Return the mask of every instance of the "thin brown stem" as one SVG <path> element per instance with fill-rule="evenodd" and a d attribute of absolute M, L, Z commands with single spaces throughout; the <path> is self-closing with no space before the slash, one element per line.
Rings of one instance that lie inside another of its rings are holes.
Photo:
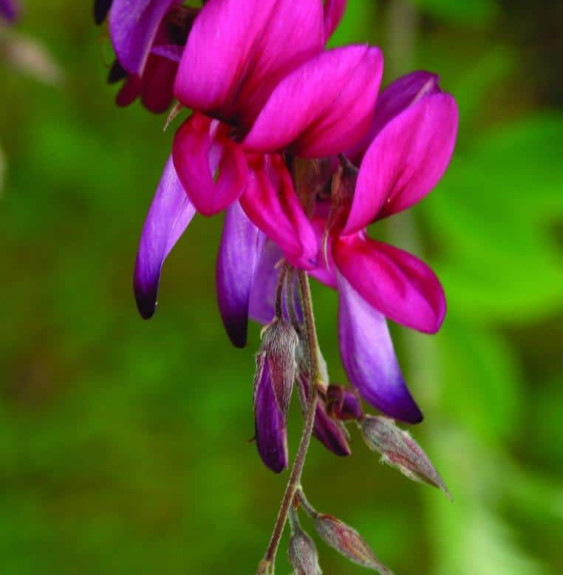
<path fill-rule="evenodd" d="M 318 344 L 310 289 L 308 277 L 304 271 L 298 270 L 298 274 L 300 298 L 302 302 L 305 324 L 304 336 L 309 352 L 310 378 L 311 386 L 304 426 L 298 449 L 288 481 L 269 544 L 264 557 L 258 568 L 257 575 L 264 575 L 273 573 L 273 567 L 280 540 L 296 495 L 301 485 L 301 479 L 314 425 L 317 403 L 317 386 L 320 376 L 317 348 Z"/>

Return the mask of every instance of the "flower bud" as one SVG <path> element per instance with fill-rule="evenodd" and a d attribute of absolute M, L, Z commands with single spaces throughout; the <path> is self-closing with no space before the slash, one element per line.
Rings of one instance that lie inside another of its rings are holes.
<path fill-rule="evenodd" d="M 323 514 L 319 514 L 315 519 L 315 528 L 319 534 L 327 544 L 351 561 L 360 565 L 374 570 L 384 575 L 392 575 L 392 572 L 378 560 L 369 546 L 359 534 L 352 528 L 333 516 Z"/>
<path fill-rule="evenodd" d="M 359 399 L 356 394 L 342 386 L 332 384 L 328 386 L 326 397 L 326 403 L 327 413 L 332 417 L 336 419 L 343 420 L 361 419 L 363 415 Z"/>
<path fill-rule="evenodd" d="M 259 352 L 259 356 L 263 354 L 268 364 L 271 381 L 276 401 L 281 412 L 285 416 L 288 409 L 295 378 L 296 364 L 296 351 L 299 339 L 297 334 L 291 323 L 283 319 L 277 318 L 262 331 L 262 344 Z"/>
<path fill-rule="evenodd" d="M 323 399 L 319 397 L 317 402 L 315 418 L 313 430 L 313 436 L 321 442 L 328 449 L 339 456 L 346 456 L 351 455 L 351 450 L 348 443 L 348 432 L 342 423 L 333 419 L 327 414 L 325 405 Z M 306 373 L 300 372 L 297 379 L 300 404 L 303 415 L 305 416 L 307 409 L 308 400 L 310 391 L 308 377 Z"/>
<path fill-rule="evenodd" d="M 313 541 L 300 527 L 294 527 L 294 533 L 290 536 L 288 553 L 290 563 L 294 570 L 293 575 L 321 575 L 322 571 L 319 565 L 317 551 Z"/>
<path fill-rule="evenodd" d="M 361 429 L 367 445 L 373 450 L 382 454 L 382 461 L 396 467 L 406 476 L 415 481 L 424 482 L 441 489 L 450 500 L 451 496 L 441 477 L 427 456 L 421 448 L 412 438 L 408 432 L 401 429 L 390 419 L 384 417 L 367 415 L 361 422 Z"/>
<path fill-rule="evenodd" d="M 266 466 L 277 474 L 286 468 L 288 464 L 286 418 L 295 376 L 295 352 L 298 341 L 298 336 L 290 323 L 282 319 L 277 319 L 264 329 L 262 344 L 256 358 L 256 370 L 254 382 L 254 402 L 256 441 L 259 453 Z"/>

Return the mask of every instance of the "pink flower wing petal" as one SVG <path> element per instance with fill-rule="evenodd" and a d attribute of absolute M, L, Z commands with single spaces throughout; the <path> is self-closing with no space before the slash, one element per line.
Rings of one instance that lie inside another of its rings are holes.
<path fill-rule="evenodd" d="M 379 94 L 376 106 L 372 125 L 368 133 L 350 149 L 345 154 L 358 166 L 364 154 L 376 136 L 389 121 L 401 112 L 414 105 L 423 98 L 435 94 L 441 93 L 438 76 L 427 71 L 416 71 L 400 77 L 390 84 Z"/>
<path fill-rule="evenodd" d="M 361 230 L 373 221 L 404 210 L 418 202 L 434 188 L 444 173 L 452 156 L 457 132 L 458 114 L 455 101 L 450 94 L 437 94 L 425 98 L 397 115 L 383 127 L 368 149 L 361 164 L 350 213 L 342 234 L 351 234 Z"/>
<path fill-rule="evenodd" d="M 230 139 L 227 133 L 228 127 L 199 113 L 194 113 L 177 131 L 173 145 L 173 157 L 176 170 L 189 198 L 202 215 L 211 216 L 223 210 L 237 200 L 244 190 L 247 181 L 248 171 L 245 155 L 240 145 Z"/>
<path fill-rule="evenodd" d="M 248 128 L 275 85 L 288 71 L 322 50 L 324 38 L 323 12 L 320 0 L 213 0 L 204 6 L 194 24 L 181 60 L 175 86 L 175 96 L 186 106 Z"/>
<path fill-rule="evenodd" d="M 273 152 L 288 148 L 296 155 L 304 157 L 323 157 L 337 154 L 347 149 L 369 129 L 383 70 L 383 59 L 379 49 L 365 46 L 349 46 L 330 50 L 310 60 L 283 79 L 274 90 L 243 143 L 247 149 L 259 152 Z"/>
<path fill-rule="evenodd" d="M 315 233 L 301 206 L 294 190 L 290 175 L 281 156 L 273 155 L 271 156 L 255 156 L 249 159 L 249 174 L 247 187 L 240 199 L 241 205 L 254 224 L 282 249 L 287 260 L 293 265 L 308 270 L 316 265 L 317 242 Z"/>
<path fill-rule="evenodd" d="M 388 318 L 407 327 L 428 333 L 435 333 L 441 327 L 446 311 L 445 297 L 441 284 L 432 270 L 418 258 L 402 250 L 358 234 L 339 239 L 333 243 L 333 254 L 335 262 L 340 272 L 358 293 L 373 307 Z"/>

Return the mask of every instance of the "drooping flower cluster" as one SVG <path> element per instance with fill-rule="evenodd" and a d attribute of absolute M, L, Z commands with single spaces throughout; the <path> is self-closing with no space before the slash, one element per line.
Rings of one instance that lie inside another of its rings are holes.
<path fill-rule="evenodd" d="M 209 0 L 202 9 L 187 7 L 176 0 L 142 0 L 133 6 L 128 0 L 96 1 L 96 17 L 99 22 L 107 16 L 117 59 L 111 73 L 118 69 L 128 75 L 117 99 L 123 104 L 139 94 L 149 110 L 167 109 L 174 95 L 192 113 L 177 131 L 172 152 L 145 223 L 135 269 L 135 290 L 140 314 L 148 319 L 154 312 L 162 263 L 196 212 L 208 217 L 225 210 L 225 223 L 217 265 L 218 304 L 228 333 L 235 346 L 244 347 L 249 316 L 267 324 L 274 319 L 273 299 L 281 261 L 304 271 L 339 292 L 339 338 L 342 359 L 348 376 L 363 399 L 390 417 L 414 424 L 423 417 L 408 391 L 395 357 L 385 318 L 430 334 L 438 330 L 445 315 L 445 297 L 435 274 L 422 262 L 407 252 L 367 237 L 366 226 L 402 211 L 421 200 L 439 181 L 451 158 L 457 129 L 457 110 L 453 97 L 441 91 L 436 75 L 417 71 L 395 81 L 379 94 L 384 59 L 378 47 L 354 45 L 328 50 L 323 47 L 343 13 L 345 3 L 314 0 Z M 266 464 L 279 471 L 288 464 L 283 456 Z M 336 451 L 349 452 L 342 437 Z"/>
<path fill-rule="evenodd" d="M 207 0 L 201 8 L 187 6 L 180 0 L 96 0 L 94 13 L 98 24 L 107 19 L 116 57 L 109 81 L 125 80 L 116 101 L 125 106 L 139 96 L 144 106 L 155 112 L 167 110 L 174 100 L 192 113 L 181 123 L 143 229 L 135 269 L 134 287 L 139 313 L 148 319 L 154 314 L 162 264 L 196 213 L 209 217 L 225 211 L 223 232 L 217 260 L 217 292 L 219 308 L 228 336 L 236 347 L 245 347 L 249 317 L 265 325 L 254 384 L 257 449 L 266 465 L 277 473 L 288 467 L 286 417 L 294 383 L 305 415 L 314 398 L 313 434 L 338 456 L 350 454 L 345 420 L 366 421 L 359 397 L 388 417 L 409 423 L 421 422 L 422 414 L 406 387 L 394 350 L 385 318 L 428 334 L 439 330 L 446 311 L 444 292 L 433 271 L 413 255 L 367 236 L 368 226 L 411 207 L 432 190 L 445 172 L 453 151 L 457 128 L 457 108 L 453 97 L 440 89 L 437 75 L 419 71 L 403 76 L 380 92 L 384 58 L 378 47 L 355 45 L 329 49 L 324 46 L 343 16 L 346 0 Z M 353 389 L 331 384 L 308 317 L 302 282 L 305 273 L 337 291 L 340 354 Z M 310 544 L 301 536 L 294 548 L 306 549 Z M 330 534 L 339 530 L 330 522 Z"/>

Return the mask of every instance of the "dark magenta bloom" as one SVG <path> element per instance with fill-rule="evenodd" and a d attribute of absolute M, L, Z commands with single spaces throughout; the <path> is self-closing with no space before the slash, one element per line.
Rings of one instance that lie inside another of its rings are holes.
<path fill-rule="evenodd" d="M 173 148 L 174 169 L 190 201 L 201 214 L 210 215 L 226 209 L 238 201 L 252 223 L 282 248 L 284 257 L 297 267 L 315 267 L 318 249 L 317 238 L 294 189 L 292 179 L 280 151 L 287 150 L 300 155 L 336 154 L 349 147 L 368 130 L 382 72 L 382 58 L 379 49 L 363 46 L 353 46 L 321 53 L 325 39 L 324 6 L 317 0 L 308 0 L 298 3 L 288 0 L 269 1 L 247 0 L 242 4 L 233 0 L 212 0 L 204 6 L 194 24 L 181 60 L 175 86 L 176 95 L 184 105 L 196 110 L 177 132 Z M 242 313 L 233 314 L 231 309 L 227 323 L 231 339 L 241 345 L 245 328 L 242 324 L 234 336 L 233 317 L 242 317 Z M 227 282 L 220 278 L 218 285 L 221 311 L 227 310 L 231 295 L 221 295 Z M 156 288 L 137 290 L 138 297 L 156 293 Z M 146 252 L 141 257 L 160 257 L 164 252 Z M 161 260 L 145 267 L 160 270 Z M 299 28 L 292 25 L 297 16 L 304 22 Z M 155 304 L 147 301 L 140 306 L 147 309 Z M 239 303 L 249 296 L 234 298 Z M 364 97 L 356 98 L 360 88 Z"/>
<path fill-rule="evenodd" d="M 360 157 L 359 171 L 345 161 L 341 165 L 328 213 L 321 205 L 317 212 L 317 227 L 323 235 L 323 265 L 311 274 L 339 291 L 339 336 L 341 355 L 350 381 L 357 387 L 364 399 L 391 417 L 411 423 L 421 421 L 422 415 L 408 391 L 395 356 L 385 317 L 411 328 L 428 333 L 436 332 L 443 321 L 446 309 L 444 293 L 434 273 L 419 259 L 399 249 L 369 238 L 366 233 L 366 226 L 410 207 L 429 193 L 443 175 L 452 155 L 457 129 L 457 108 L 453 97 L 439 89 L 437 76 L 424 72 L 415 72 L 396 81 L 383 91 L 376 106 L 368 144 L 364 138 L 350 155 Z"/>

